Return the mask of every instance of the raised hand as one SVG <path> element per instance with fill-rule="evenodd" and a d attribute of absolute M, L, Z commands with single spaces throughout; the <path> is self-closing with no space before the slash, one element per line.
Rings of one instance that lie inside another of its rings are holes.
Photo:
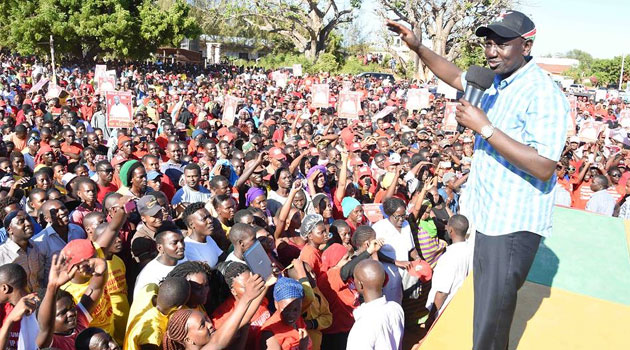
<path fill-rule="evenodd" d="M 384 241 L 381 239 L 375 239 L 371 241 L 370 240 L 367 250 L 368 254 L 372 254 L 379 251 L 382 247 L 384 245 Z"/>
<path fill-rule="evenodd" d="M 72 266 L 68 269 L 65 257 L 62 255 L 53 255 L 51 262 L 51 265 L 49 273 L 49 284 L 56 285 L 54 286 L 59 287 L 70 281 L 74 276 L 78 270 L 78 266 Z"/>
<path fill-rule="evenodd" d="M 36 310 L 39 299 L 36 293 L 31 293 L 21 298 L 7 317 L 10 322 L 16 322 L 20 320 L 25 316 L 29 316 Z"/>
<path fill-rule="evenodd" d="M 406 43 L 409 48 L 413 50 L 417 50 L 421 45 L 421 37 L 417 37 L 409 28 L 404 25 L 388 19 L 386 22 L 386 25 L 389 30 L 399 35 L 401 39 Z"/>
<path fill-rule="evenodd" d="M 260 276 L 255 274 L 255 275 L 250 276 L 245 285 L 244 299 L 249 300 L 253 300 L 263 292 L 265 286 L 265 282 L 263 280 Z"/>

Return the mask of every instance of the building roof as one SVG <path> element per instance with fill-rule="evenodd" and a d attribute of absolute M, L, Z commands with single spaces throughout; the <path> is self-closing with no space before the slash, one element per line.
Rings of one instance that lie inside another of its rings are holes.
<path fill-rule="evenodd" d="M 560 75 L 572 68 L 572 66 L 570 65 L 555 64 L 537 63 L 540 68 L 551 74 Z"/>

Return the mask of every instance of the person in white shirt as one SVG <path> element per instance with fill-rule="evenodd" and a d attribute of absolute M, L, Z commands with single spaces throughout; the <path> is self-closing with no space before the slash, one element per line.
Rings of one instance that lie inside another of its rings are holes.
<path fill-rule="evenodd" d="M 593 194 L 587 203 L 585 209 L 589 211 L 608 216 L 612 216 L 615 208 L 616 202 L 613 196 L 607 191 L 608 185 L 608 179 L 602 175 L 598 175 L 594 177 L 590 187 L 593 192 Z"/>
<path fill-rule="evenodd" d="M 201 173 L 200 167 L 195 163 L 189 163 L 184 168 L 184 176 L 185 184 L 177 191 L 172 199 L 171 204 L 175 205 L 182 203 L 207 202 L 210 198 L 212 194 L 208 189 L 200 185 Z"/>
<path fill-rule="evenodd" d="M 380 262 L 371 259 L 367 259 L 358 263 L 354 270 L 354 282 L 356 289 L 363 298 L 364 302 L 352 312 L 356 321 L 349 333 L 346 350 L 389 349 L 401 349 L 404 330 L 404 313 L 402 307 L 394 301 L 387 301 L 383 293 L 383 286 L 386 274 Z"/>
<path fill-rule="evenodd" d="M 453 243 L 446 248 L 446 252 L 440 257 L 434 270 L 432 278 L 432 284 L 427 301 L 426 306 L 430 312 L 427 321 L 427 328 L 444 309 L 446 305 L 450 302 L 457 291 L 461 287 L 469 272 L 469 268 L 472 258 L 472 252 L 471 247 L 466 241 L 466 233 L 468 230 L 469 224 L 466 217 L 458 214 L 451 217 L 447 224 L 446 229 Z"/>
<path fill-rule="evenodd" d="M 184 238 L 185 246 L 185 256 L 188 261 L 201 261 L 206 262 L 213 269 L 216 265 L 219 258 L 223 253 L 211 236 L 215 229 L 221 230 L 221 223 L 215 222 L 215 220 L 204 206 L 204 202 L 196 202 L 191 204 L 184 210 L 182 218 L 188 229 L 188 236 Z"/>
<path fill-rule="evenodd" d="M 184 236 L 178 231 L 169 229 L 158 232 L 155 237 L 158 252 L 158 256 L 147 264 L 138 275 L 134 289 L 134 296 L 146 286 L 151 283 L 159 284 L 176 265 L 182 262 L 186 261 L 185 256 L 185 249 Z"/>

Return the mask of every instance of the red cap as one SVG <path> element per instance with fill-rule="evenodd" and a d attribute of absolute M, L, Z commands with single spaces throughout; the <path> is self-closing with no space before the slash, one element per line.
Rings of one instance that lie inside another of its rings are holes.
<path fill-rule="evenodd" d="M 422 260 L 416 260 L 412 262 L 411 266 L 408 270 L 409 274 L 418 278 L 422 283 L 427 282 L 431 280 L 433 271 L 430 266 L 426 261 Z"/>
<path fill-rule="evenodd" d="M 384 123 L 382 127 L 384 131 L 385 130 L 391 128 L 391 124 L 389 123 Z"/>
<path fill-rule="evenodd" d="M 280 147 L 272 147 L 269 152 L 269 156 L 275 159 L 282 160 L 286 160 L 286 156 Z"/>
<path fill-rule="evenodd" d="M 69 242 L 63 249 L 61 253 L 66 259 L 70 267 L 74 266 L 86 260 L 95 257 L 96 251 L 92 243 L 89 239 L 76 239 Z"/>
<path fill-rule="evenodd" d="M 364 164 L 363 160 L 357 157 L 352 157 L 352 158 L 349 163 L 351 166 L 355 166 Z"/>
<path fill-rule="evenodd" d="M 302 149 L 306 149 L 309 148 L 310 144 L 307 140 L 302 140 L 298 141 L 298 148 Z"/>
<path fill-rule="evenodd" d="M 228 132 L 223 135 L 222 139 L 230 143 L 234 140 L 236 136 L 235 137 L 234 133 Z"/>
<path fill-rule="evenodd" d="M 357 170 L 359 179 L 365 176 L 372 176 L 372 174 L 369 167 L 367 166 L 362 166 Z"/>
<path fill-rule="evenodd" d="M 221 128 L 217 131 L 217 135 L 220 139 L 220 137 L 225 135 L 230 132 L 229 131 L 227 127 L 223 127 Z"/>
<path fill-rule="evenodd" d="M 358 142 L 354 142 L 348 147 L 348 151 L 351 152 L 353 152 L 361 150 L 361 146 Z"/>
<path fill-rule="evenodd" d="M 313 147 L 310 150 L 311 157 L 312 156 L 319 156 L 319 152 L 317 148 Z"/>

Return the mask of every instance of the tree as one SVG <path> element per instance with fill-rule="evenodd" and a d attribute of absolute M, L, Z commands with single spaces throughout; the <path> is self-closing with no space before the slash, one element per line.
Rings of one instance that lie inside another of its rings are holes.
<path fill-rule="evenodd" d="M 581 65 L 585 68 L 590 68 L 593 62 L 593 58 L 592 55 L 584 51 L 578 49 L 574 49 L 569 51 L 564 54 L 564 57 L 578 60 L 580 65 Z"/>
<path fill-rule="evenodd" d="M 425 35 L 432 43 L 433 51 L 451 61 L 455 61 L 461 53 L 463 48 L 472 43 L 480 41 L 474 34 L 474 30 L 481 25 L 488 23 L 512 5 L 513 0 L 453 0 L 449 1 L 443 0 L 379 0 L 384 10 L 383 15 L 397 21 L 403 21 L 410 25 L 412 30 L 419 38 Z M 412 53 L 417 77 L 426 81 L 430 80 L 432 75 L 423 65 L 416 54 Z"/>
<path fill-rule="evenodd" d="M 0 11 L 0 28 L 4 35 L 0 37 L 0 44 L 22 54 L 46 55 L 48 51 L 48 35 L 54 35 L 56 52 L 70 56 L 91 59 L 98 55 L 134 58 L 146 58 L 161 45 L 177 45 L 186 37 L 196 37 L 199 33 L 199 28 L 189 15 L 190 7 L 182 0 L 175 0 L 168 9 L 161 9 L 153 0 L 5 0 Z"/>
<path fill-rule="evenodd" d="M 340 24 L 350 22 L 353 18 L 353 9 L 360 5 L 358 1 L 352 1 L 349 8 L 341 9 L 339 0 L 255 0 L 240 10 L 237 16 L 256 28 L 267 32 L 281 35 L 290 39 L 298 51 L 304 53 L 309 60 L 316 61 L 320 53 L 324 51 L 329 37 L 334 29 Z"/>

